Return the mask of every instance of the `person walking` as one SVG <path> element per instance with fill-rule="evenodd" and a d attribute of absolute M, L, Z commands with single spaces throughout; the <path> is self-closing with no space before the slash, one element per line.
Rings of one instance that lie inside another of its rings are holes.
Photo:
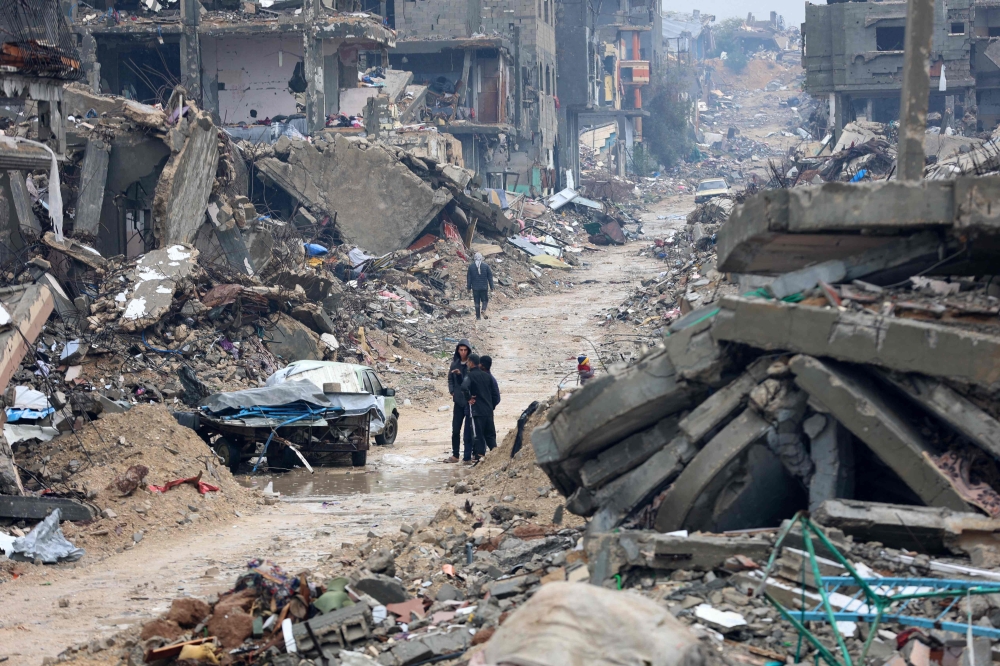
<path fill-rule="evenodd" d="M 500 398 L 498 392 L 494 393 L 492 378 L 480 368 L 480 356 L 474 353 L 469 355 L 468 365 L 469 371 L 462 383 L 463 396 L 468 402 L 472 409 L 473 421 L 473 457 L 476 462 L 484 455 L 487 447 L 493 449 L 496 445 L 496 436 L 493 418 L 493 406 L 498 403 Z M 466 457 L 463 461 L 468 464 L 474 461 Z"/>
<path fill-rule="evenodd" d="M 450 463 L 457 463 L 460 459 L 460 444 L 464 440 L 466 458 L 470 457 L 473 445 L 471 433 L 471 412 L 469 404 L 463 394 L 462 386 L 468 372 L 468 359 L 471 353 L 471 344 L 468 339 L 461 339 L 455 349 L 448 376 L 448 389 L 453 399 L 452 444 L 452 456 L 444 461 Z"/>
<path fill-rule="evenodd" d="M 469 266 L 467 273 L 467 289 L 472 291 L 474 300 L 477 320 L 483 317 L 488 319 L 487 310 L 489 299 L 489 291 L 494 289 L 494 282 L 491 268 L 485 262 L 481 253 L 474 254 L 474 261 Z"/>

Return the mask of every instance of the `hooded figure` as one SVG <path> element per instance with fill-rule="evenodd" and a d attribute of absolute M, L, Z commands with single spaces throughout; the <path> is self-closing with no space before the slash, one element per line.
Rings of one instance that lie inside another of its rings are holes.
<path fill-rule="evenodd" d="M 474 261 L 469 266 L 467 273 L 467 288 L 473 292 L 477 320 L 484 316 L 488 318 L 486 314 L 489 298 L 489 291 L 494 289 L 494 284 L 492 271 L 489 265 L 485 263 L 482 254 L 477 252 L 474 257 Z"/>
<path fill-rule="evenodd" d="M 452 448 L 452 456 L 445 461 L 455 463 L 459 461 L 460 443 L 464 440 L 466 457 L 470 460 L 473 446 L 471 431 L 471 412 L 467 401 L 464 397 L 461 387 L 468 372 L 467 361 L 473 347 L 468 339 L 461 339 L 456 346 L 448 376 L 448 389 L 453 399 Z"/>

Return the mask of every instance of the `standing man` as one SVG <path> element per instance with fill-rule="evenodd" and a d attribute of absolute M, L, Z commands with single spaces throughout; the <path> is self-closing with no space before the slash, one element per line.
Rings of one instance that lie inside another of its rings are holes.
<path fill-rule="evenodd" d="M 485 454 L 486 447 L 492 449 L 496 447 L 496 435 L 493 417 L 493 406 L 499 402 L 500 398 L 498 392 L 494 393 L 493 383 L 490 376 L 480 368 L 480 357 L 476 354 L 470 354 L 468 363 L 469 371 L 462 385 L 462 392 L 472 409 L 475 430 L 474 435 L 474 453 L 476 462 Z M 471 459 L 467 458 L 463 462 L 472 463 Z"/>
<path fill-rule="evenodd" d="M 486 441 L 487 447 L 492 451 L 496 445 L 496 432 L 494 416 L 494 412 L 501 400 L 500 392 L 497 378 L 491 374 L 492 358 L 487 355 L 480 356 L 480 369 L 489 376 L 492 384 L 492 395 L 495 399 L 493 401 L 493 410 L 489 413 L 490 424 L 484 430 L 492 433 L 492 439 Z"/>
<path fill-rule="evenodd" d="M 471 343 L 466 339 L 462 339 L 456 346 L 448 376 L 448 389 L 453 399 L 452 448 L 452 456 L 444 461 L 450 463 L 459 463 L 460 443 L 464 438 L 466 460 L 470 458 L 473 445 L 471 434 L 471 413 L 469 405 L 463 394 L 462 387 L 468 371 L 467 363 L 471 352 Z"/>
<path fill-rule="evenodd" d="M 494 289 L 494 283 L 491 269 L 485 262 L 481 253 L 474 254 L 474 262 L 468 267 L 467 278 L 467 288 L 473 292 L 477 321 L 482 317 L 488 318 L 486 312 L 489 299 L 489 291 Z"/>

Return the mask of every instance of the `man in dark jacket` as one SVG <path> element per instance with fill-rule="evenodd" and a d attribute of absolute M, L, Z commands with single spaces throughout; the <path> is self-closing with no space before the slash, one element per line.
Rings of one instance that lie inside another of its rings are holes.
<path fill-rule="evenodd" d="M 463 394 L 472 408 L 472 412 L 474 423 L 474 454 L 477 461 L 485 452 L 486 447 L 492 449 L 496 447 L 496 435 L 493 417 L 493 406 L 499 402 L 500 397 L 498 392 L 494 392 L 492 378 L 480 368 L 480 357 L 476 354 L 469 354 L 469 371 L 462 385 Z"/>
<path fill-rule="evenodd" d="M 471 413 L 467 399 L 463 396 L 462 386 L 468 372 L 467 362 L 471 351 L 471 344 L 468 339 L 463 339 L 457 344 L 448 375 L 448 389 L 453 399 L 452 448 L 452 456 L 445 461 L 453 464 L 459 462 L 460 448 L 460 441 L 464 439 L 466 460 L 470 458 L 472 449 L 471 425 Z"/>
<path fill-rule="evenodd" d="M 500 392 L 497 378 L 491 374 L 492 358 L 487 355 L 480 356 L 480 367 L 489 377 L 492 383 L 492 394 L 495 399 L 493 402 L 493 412 L 490 413 L 490 426 L 489 431 L 493 433 L 491 440 L 487 440 L 486 443 L 490 450 L 494 449 L 496 445 L 496 437 L 494 413 L 501 400 Z"/>
<path fill-rule="evenodd" d="M 491 269 L 485 262 L 481 253 L 476 252 L 473 263 L 469 266 L 467 274 L 467 288 L 473 292 L 477 321 L 482 317 L 488 318 L 486 312 L 489 299 L 489 291 L 494 289 L 494 283 Z"/>

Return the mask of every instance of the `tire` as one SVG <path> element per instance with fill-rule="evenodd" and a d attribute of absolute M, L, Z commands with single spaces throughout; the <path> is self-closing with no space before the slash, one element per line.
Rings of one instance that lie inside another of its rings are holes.
<path fill-rule="evenodd" d="M 366 465 L 367 457 L 367 450 L 363 451 L 357 451 L 351 453 L 351 458 L 352 466 L 357 467 L 363 467 Z"/>
<path fill-rule="evenodd" d="M 392 446 L 396 439 L 398 432 L 398 419 L 396 414 L 391 414 L 388 419 L 382 433 L 374 436 L 375 443 L 380 446 Z"/>
<path fill-rule="evenodd" d="M 222 460 L 224 466 L 228 467 L 233 474 L 236 474 L 241 460 L 241 453 L 239 448 L 232 442 L 224 437 L 218 437 L 212 447 L 215 452 Z"/>

